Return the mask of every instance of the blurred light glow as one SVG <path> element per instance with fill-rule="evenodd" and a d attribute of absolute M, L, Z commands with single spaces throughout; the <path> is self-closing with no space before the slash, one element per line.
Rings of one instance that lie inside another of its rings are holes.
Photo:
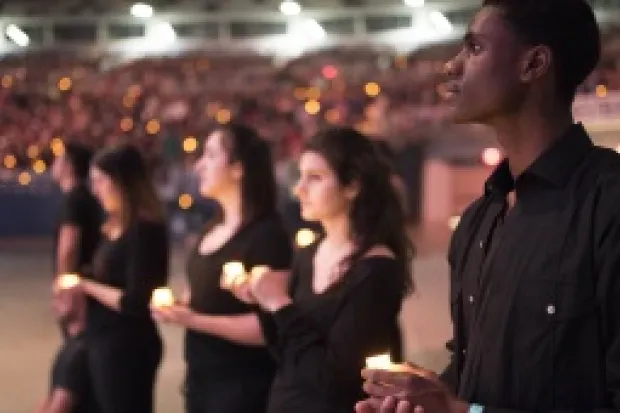
<path fill-rule="evenodd" d="M 70 90 L 72 86 L 72 82 L 70 78 L 66 77 L 64 77 L 60 79 L 58 83 L 58 87 L 60 91 L 66 91 Z"/>
<path fill-rule="evenodd" d="M 44 173 L 47 168 L 47 166 L 44 161 L 39 159 L 34 162 L 32 167 L 34 172 L 39 175 Z"/>
<path fill-rule="evenodd" d="M 404 4 L 407 6 L 416 8 L 424 6 L 425 2 L 424 0 L 404 0 Z"/>
<path fill-rule="evenodd" d="M 158 22 L 148 26 L 146 33 L 146 40 L 149 46 L 160 47 L 165 47 L 175 43 L 177 37 L 176 32 L 173 27 L 169 22 Z"/>
<path fill-rule="evenodd" d="M 50 143 L 50 147 L 54 156 L 60 156 L 64 155 L 65 148 L 64 147 L 64 143 L 61 138 L 57 137 L 56 137 L 52 139 Z"/>
<path fill-rule="evenodd" d="M 453 28 L 452 24 L 444 14 L 438 11 L 432 11 L 427 15 L 430 21 L 438 32 L 442 34 L 446 34 L 452 32 Z"/>
<path fill-rule="evenodd" d="M 184 152 L 188 153 L 192 153 L 196 151 L 198 147 L 198 142 L 196 138 L 192 136 L 189 136 L 184 139 L 183 144 L 183 148 Z"/>
<path fill-rule="evenodd" d="M 180 208 L 184 210 L 190 209 L 192 207 L 194 200 L 193 202 L 193 197 L 189 194 L 181 194 L 178 199 L 178 203 Z"/>
<path fill-rule="evenodd" d="M 321 107 L 320 103 L 316 100 L 308 100 L 305 104 L 305 109 L 307 113 L 311 115 L 315 115 L 319 113 L 321 109 Z"/>
<path fill-rule="evenodd" d="M 4 158 L 3 163 L 6 169 L 11 169 L 15 168 L 16 164 L 17 164 L 17 160 L 15 156 L 11 154 L 4 156 Z"/>
<path fill-rule="evenodd" d="M 32 177 L 30 173 L 26 172 L 23 172 L 18 175 L 18 181 L 20 185 L 26 186 L 30 184 L 32 180 Z"/>
<path fill-rule="evenodd" d="M 604 85 L 598 85 L 596 88 L 596 95 L 601 98 L 603 98 L 607 96 L 607 87 Z"/>
<path fill-rule="evenodd" d="M 381 91 L 379 84 L 375 82 L 370 82 L 365 85 L 365 93 L 370 97 L 375 97 L 379 95 Z"/>
<path fill-rule="evenodd" d="M 30 145 L 27 149 L 27 155 L 30 159 L 34 159 L 38 157 L 40 152 L 38 146 L 34 145 Z"/>

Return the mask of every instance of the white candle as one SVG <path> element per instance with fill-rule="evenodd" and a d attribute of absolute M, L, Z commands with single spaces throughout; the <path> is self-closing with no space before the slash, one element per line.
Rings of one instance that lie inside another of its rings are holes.
<path fill-rule="evenodd" d="M 68 273 L 66 274 L 62 274 L 58 276 L 57 280 L 57 284 L 60 289 L 70 289 L 76 287 L 80 282 L 80 278 L 78 274 L 72 273 Z"/>
<path fill-rule="evenodd" d="M 389 354 L 384 354 L 366 358 L 366 368 L 374 370 L 390 370 L 392 365 L 391 358 Z"/>
<path fill-rule="evenodd" d="M 246 276 L 245 268 L 242 262 L 235 261 L 224 264 L 223 269 L 223 274 L 222 285 L 226 288 L 230 288 L 236 283 L 242 283 Z"/>
<path fill-rule="evenodd" d="M 310 229 L 304 228 L 298 231 L 296 235 L 296 243 L 298 247 L 303 248 L 307 247 L 313 243 L 316 239 L 316 233 Z"/>
<path fill-rule="evenodd" d="M 151 304 L 155 307 L 163 308 L 164 307 L 169 307 L 173 305 L 175 301 L 174 296 L 170 288 L 162 287 L 163 288 L 158 288 L 153 291 L 151 298 Z"/>
<path fill-rule="evenodd" d="M 270 269 L 268 266 L 264 266 L 260 265 L 262 266 L 256 266 L 252 268 L 251 272 L 251 276 L 252 278 L 259 277 L 266 273 L 270 271 Z"/>

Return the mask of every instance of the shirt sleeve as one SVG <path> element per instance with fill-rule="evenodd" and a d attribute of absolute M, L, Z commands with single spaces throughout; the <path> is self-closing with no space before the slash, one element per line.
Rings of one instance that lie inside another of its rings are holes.
<path fill-rule="evenodd" d="M 164 224 L 143 222 L 137 224 L 132 228 L 128 238 L 129 244 L 127 278 L 120 304 L 121 314 L 143 317 L 149 317 L 149 303 L 153 290 L 166 285 L 168 281 L 169 251 L 169 244 L 167 231 Z"/>
<path fill-rule="evenodd" d="M 84 220 L 83 216 L 84 212 L 88 208 L 85 204 L 83 197 L 77 192 L 71 192 L 67 197 L 63 203 L 60 219 L 60 225 L 81 225 Z"/>
<path fill-rule="evenodd" d="M 294 303 L 273 314 L 274 321 L 278 329 L 278 339 L 282 354 L 283 361 L 287 369 L 293 369 L 296 376 L 329 398 L 356 397 L 360 394 L 361 379 L 360 372 L 363 368 L 367 357 L 390 351 L 390 339 L 393 335 L 391 329 L 397 320 L 402 300 L 402 288 L 398 285 L 397 278 L 389 276 L 396 271 L 395 262 L 371 259 L 359 264 L 358 270 L 364 273 L 354 275 L 361 277 L 362 281 L 354 285 L 344 298 L 329 330 L 325 332 L 300 311 Z"/>

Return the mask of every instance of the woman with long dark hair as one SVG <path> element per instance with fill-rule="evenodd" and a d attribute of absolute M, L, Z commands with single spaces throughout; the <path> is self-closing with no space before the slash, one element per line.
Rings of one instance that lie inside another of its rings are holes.
<path fill-rule="evenodd" d="M 267 143 L 248 127 L 232 124 L 216 130 L 205 141 L 203 154 L 196 165 L 202 195 L 216 200 L 219 205 L 218 213 L 207 225 L 197 246 L 193 249 L 187 264 L 187 271 L 190 289 L 184 303 L 163 309 L 153 308 L 153 316 L 160 321 L 179 325 L 186 328 L 185 356 L 187 365 L 186 394 L 186 412 L 191 413 L 265 413 L 270 388 L 275 371 L 275 363 L 265 347 L 263 334 L 254 308 L 237 299 L 229 290 L 221 286 L 223 270 L 227 263 L 234 262 L 242 264 L 248 273 L 257 265 L 283 270 L 290 268 L 292 249 L 281 219 L 276 210 L 276 186 L 270 149 Z"/>
<path fill-rule="evenodd" d="M 157 196 L 143 159 L 139 152 L 132 146 L 123 145 L 104 150 L 96 155 L 91 168 L 91 180 L 93 192 L 107 212 L 107 219 L 103 228 L 103 240 L 95 259 L 93 279 L 82 279 L 78 287 L 87 295 L 86 342 L 88 357 L 88 365 L 97 405 L 101 413 L 153 413 L 153 393 L 156 374 L 162 355 L 162 342 L 157 328 L 150 317 L 149 302 L 153 290 L 168 283 L 169 243 L 163 206 Z"/>
<path fill-rule="evenodd" d="M 288 283 L 282 272 L 272 271 L 251 278 L 249 283 L 250 294 L 245 294 L 242 286 L 236 289 L 238 295 L 262 307 L 261 320 L 268 345 L 280 363 L 270 397 L 268 413 L 347 413 L 352 411 L 356 402 L 362 398 L 360 373 L 367 357 L 383 353 L 392 353 L 392 360 L 398 360 L 400 348 L 398 318 L 404 296 L 412 290 L 411 263 L 413 252 L 406 233 L 402 206 L 390 181 L 390 167 L 370 141 L 354 130 L 344 128 L 327 130 L 314 136 L 308 143 L 300 159 L 301 177 L 296 189 L 304 219 L 321 223 L 325 235 L 314 244 L 302 250 L 296 258 Z"/>

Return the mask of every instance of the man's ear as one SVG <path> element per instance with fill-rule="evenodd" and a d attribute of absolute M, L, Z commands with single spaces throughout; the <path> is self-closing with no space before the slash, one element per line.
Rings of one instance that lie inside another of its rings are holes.
<path fill-rule="evenodd" d="M 544 77 L 551 69 L 553 62 L 553 55 L 551 50 L 548 46 L 540 45 L 532 48 L 525 52 L 522 60 L 520 78 L 525 83 L 530 83 L 535 80 Z"/>

